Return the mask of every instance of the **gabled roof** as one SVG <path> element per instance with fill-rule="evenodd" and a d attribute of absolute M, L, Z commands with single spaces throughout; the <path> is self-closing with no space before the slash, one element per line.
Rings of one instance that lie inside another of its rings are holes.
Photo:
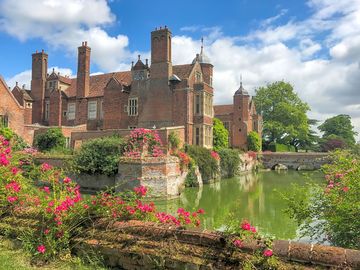
<path fill-rule="evenodd" d="M 229 104 L 231 105 L 214 105 L 214 113 L 215 117 L 217 115 L 228 115 L 232 113 L 233 113 L 233 105 Z"/>
<path fill-rule="evenodd" d="M 54 68 L 53 71 L 47 78 L 47 80 L 58 80 L 63 83 L 70 85 L 72 81 L 72 79 L 68 77 L 60 75 L 59 73 L 55 73 Z"/>
<path fill-rule="evenodd" d="M 90 76 L 90 89 L 88 98 L 89 97 L 96 97 L 103 96 L 104 94 L 104 90 L 109 80 L 113 77 L 126 86 L 131 84 L 132 77 L 131 75 L 131 71 L 126 71 L 124 72 L 116 72 Z M 71 79 L 71 84 L 67 89 L 63 90 L 67 96 L 68 97 L 75 97 L 76 95 L 76 88 L 77 80 L 78 79 L 75 78 Z"/>
<path fill-rule="evenodd" d="M 177 75 L 180 79 L 185 79 L 189 78 L 190 75 L 193 68 L 193 65 L 191 64 L 186 64 L 182 65 L 174 65 L 173 68 L 173 74 Z"/>
<path fill-rule="evenodd" d="M 16 89 L 21 93 L 23 94 L 23 99 L 27 101 L 33 101 L 33 98 L 31 96 L 31 90 L 23 88 L 18 87 L 20 86 L 15 86 L 13 90 Z"/>

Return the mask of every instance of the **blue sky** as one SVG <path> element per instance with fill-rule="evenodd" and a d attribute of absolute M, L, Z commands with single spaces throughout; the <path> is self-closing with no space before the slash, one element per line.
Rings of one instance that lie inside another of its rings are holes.
<path fill-rule="evenodd" d="M 231 102 L 232 96 L 239 84 L 239 73 L 243 74 L 245 87 L 253 94 L 256 88 L 277 80 L 286 80 L 293 84 L 300 97 L 311 105 L 310 117 L 322 120 L 337 114 L 344 113 L 351 115 L 356 129 L 360 130 L 360 0 L 291 0 L 285 1 L 281 0 L 195 1 L 185 0 L 181 1 L 69 0 L 0 0 L 0 73 L 12 87 L 16 80 L 29 86 L 31 62 L 31 54 L 36 50 L 45 49 L 49 55 L 49 68 L 54 67 L 63 74 L 76 75 L 76 49 L 86 39 L 92 48 L 91 73 L 106 72 L 128 69 L 132 60 L 137 60 L 137 53 L 149 58 L 150 48 L 149 39 L 151 30 L 157 27 L 167 25 L 173 32 L 173 60 L 175 64 L 189 63 L 199 50 L 201 36 L 205 38 L 205 51 L 214 64 L 215 103 L 222 104 Z"/>

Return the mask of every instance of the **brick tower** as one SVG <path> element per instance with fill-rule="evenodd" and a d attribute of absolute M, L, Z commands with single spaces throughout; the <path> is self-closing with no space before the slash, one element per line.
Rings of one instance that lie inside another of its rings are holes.
<path fill-rule="evenodd" d="M 249 120 L 249 105 L 250 97 L 247 91 L 243 87 L 241 80 L 239 89 L 235 93 L 233 99 L 233 123 L 232 146 L 238 148 L 246 149 L 247 145 L 248 124 Z"/>
<path fill-rule="evenodd" d="M 82 43 L 82 46 L 78 47 L 78 65 L 77 74 L 76 97 L 76 118 L 75 123 L 76 125 L 85 124 L 87 121 L 87 101 L 86 97 L 89 95 L 90 87 L 90 58 L 91 48 L 87 46 L 87 42 L 86 41 Z"/>
<path fill-rule="evenodd" d="M 42 123 L 44 118 L 44 106 L 45 93 L 47 73 L 48 63 L 48 55 L 42 49 L 42 52 L 32 54 L 32 69 L 31 90 L 31 94 L 34 101 L 32 111 L 32 123 Z"/>
<path fill-rule="evenodd" d="M 157 29 L 151 33 L 151 57 L 150 78 L 150 82 L 148 91 L 142 93 L 143 98 L 139 101 L 142 108 L 142 113 L 139 117 L 139 126 L 150 128 L 154 127 L 159 128 L 169 126 L 173 126 L 174 124 L 172 113 L 172 97 L 173 93 L 170 89 L 169 84 L 169 79 L 172 74 L 171 49 L 171 31 L 166 27 L 164 28 Z"/>

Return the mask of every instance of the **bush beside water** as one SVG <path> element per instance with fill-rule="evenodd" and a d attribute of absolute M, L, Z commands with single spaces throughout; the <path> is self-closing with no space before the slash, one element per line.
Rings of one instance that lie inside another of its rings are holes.
<path fill-rule="evenodd" d="M 117 136 L 107 137 L 94 139 L 83 143 L 79 151 L 75 152 L 73 166 L 75 170 L 81 173 L 88 174 L 103 174 L 109 176 L 115 175 L 117 172 L 119 159 L 123 153 L 126 143 L 122 138 Z"/>

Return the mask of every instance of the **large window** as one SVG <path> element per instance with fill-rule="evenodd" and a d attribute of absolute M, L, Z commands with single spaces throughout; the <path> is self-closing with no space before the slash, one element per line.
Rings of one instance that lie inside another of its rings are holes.
<path fill-rule="evenodd" d="M 130 98 L 128 102 L 128 115 L 130 116 L 134 116 L 138 115 L 138 99 L 136 98 Z"/>
<path fill-rule="evenodd" d="M 6 115 L 0 115 L 0 127 L 8 127 L 9 122 L 8 120 L 8 116 Z"/>
<path fill-rule="evenodd" d="M 195 129 L 195 143 L 196 145 L 200 145 L 200 129 L 201 128 L 197 127 Z"/>
<path fill-rule="evenodd" d="M 101 101 L 100 104 L 100 119 L 103 119 L 104 118 L 104 114 L 103 101 Z"/>
<path fill-rule="evenodd" d="M 88 119 L 96 119 L 97 117 L 97 101 L 89 101 L 88 106 Z"/>
<path fill-rule="evenodd" d="M 209 94 L 205 94 L 204 98 L 205 106 L 205 114 L 209 116 L 212 116 L 212 96 Z"/>
<path fill-rule="evenodd" d="M 203 127 L 205 128 L 205 145 L 210 146 L 212 145 L 212 127 L 208 126 Z"/>
<path fill-rule="evenodd" d="M 76 109 L 75 103 L 68 103 L 67 118 L 69 120 L 74 120 L 75 118 L 75 107 Z"/>
<path fill-rule="evenodd" d="M 49 120 L 50 105 L 50 101 L 48 100 L 46 100 L 45 103 L 45 120 Z"/>
<path fill-rule="evenodd" d="M 201 104 L 200 96 L 198 93 L 195 97 L 195 114 L 200 114 Z"/>

